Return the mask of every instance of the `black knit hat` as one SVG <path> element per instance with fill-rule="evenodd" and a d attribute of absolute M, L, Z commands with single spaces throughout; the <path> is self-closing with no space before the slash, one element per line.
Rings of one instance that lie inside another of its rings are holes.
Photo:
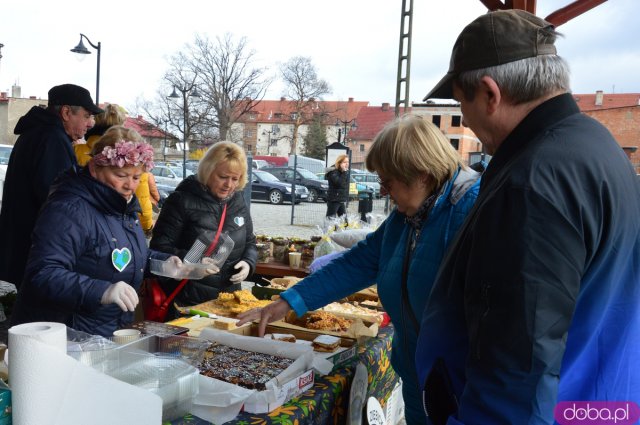
<path fill-rule="evenodd" d="M 48 93 L 48 101 L 49 105 L 59 105 L 80 106 L 95 115 L 104 112 L 93 101 L 88 90 L 82 87 L 72 84 L 63 84 L 50 89 Z"/>
<path fill-rule="evenodd" d="M 452 84 L 454 77 L 463 72 L 495 66 L 527 58 L 543 55 L 553 55 L 557 53 L 554 44 L 555 37 L 549 37 L 547 29 L 553 29 L 552 24 L 526 11 L 513 9 L 490 12 L 479 17 L 465 27 L 458 37 L 453 48 L 448 72 L 425 97 L 425 101 L 430 98 L 437 98 L 448 99 L 452 98 Z"/>

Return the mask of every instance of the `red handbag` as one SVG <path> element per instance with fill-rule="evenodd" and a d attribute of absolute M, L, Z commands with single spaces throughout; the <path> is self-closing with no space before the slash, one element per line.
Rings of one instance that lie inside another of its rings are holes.
<path fill-rule="evenodd" d="M 183 279 L 169 296 L 167 296 L 156 278 L 148 278 L 144 280 L 143 291 L 143 308 L 145 320 L 149 320 L 159 322 L 164 322 L 171 302 L 188 282 L 188 279 Z M 215 237 L 204 254 L 204 257 L 211 255 L 218 242 L 219 238 L 226 215 L 226 204 L 225 204 Z"/>

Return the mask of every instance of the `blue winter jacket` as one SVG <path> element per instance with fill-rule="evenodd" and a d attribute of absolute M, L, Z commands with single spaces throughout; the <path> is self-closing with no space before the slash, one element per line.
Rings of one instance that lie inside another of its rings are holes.
<path fill-rule="evenodd" d="M 480 196 L 444 258 L 424 313 L 416 356 L 418 374 L 428 397 L 439 398 L 428 409 L 440 413 L 443 424 L 553 424 L 559 402 L 578 403 L 578 409 L 594 402 L 640 402 L 640 188 L 634 169 L 618 144 L 602 124 L 582 114 L 569 92 L 546 101 L 531 111 L 501 144 L 483 175 Z M 579 420 L 562 422 L 590 424 L 597 421 Z M 448 392 L 452 403 L 442 403 Z"/>
<path fill-rule="evenodd" d="M 32 245 L 23 282 L 12 317 L 12 324 L 40 321 L 61 322 L 77 330 L 110 337 L 113 331 L 132 322 L 134 313 L 122 311 L 116 304 L 102 305 L 100 301 L 103 294 L 110 285 L 119 281 L 127 282 L 138 291 L 149 259 L 149 252 L 137 217 L 140 207 L 135 197 L 129 203 L 114 190 L 91 177 L 87 168 L 76 172 L 72 170 L 65 173 L 52 185 L 52 193 L 43 207 L 32 235 Z M 118 251 L 122 253 L 125 265 L 120 272 L 116 267 Z M 155 253 L 154 257 L 164 259 L 168 254 Z M 125 247 L 130 253 L 130 261 L 126 261 Z"/>
<path fill-rule="evenodd" d="M 381 303 L 390 317 L 395 329 L 392 345 L 391 364 L 403 381 L 403 390 L 408 410 L 418 411 L 418 416 L 424 416 L 419 401 L 414 359 L 417 331 L 401 293 L 402 272 L 408 239 L 415 232 L 405 221 L 405 215 L 394 210 L 379 228 L 344 254 L 281 294 L 299 316 L 310 310 L 316 309 L 376 283 Z M 451 181 L 446 183 L 436 201 L 422 229 L 411 258 L 407 278 L 407 296 L 411 309 L 419 321 L 442 257 L 449 243 L 455 235 L 476 199 L 479 188 L 479 174 L 471 170 L 459 170 Z"/>

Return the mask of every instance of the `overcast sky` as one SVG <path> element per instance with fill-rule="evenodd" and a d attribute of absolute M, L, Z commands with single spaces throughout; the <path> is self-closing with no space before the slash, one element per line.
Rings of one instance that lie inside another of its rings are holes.
<path fill-rule="evenodd" d="M 50 86 L 70 82 L 89 88 L 95 101 L 96 51 L 86 44 L 93 53 L 80 62 L 69 50 L 75 46 L 83 32 L 94 44 L 101 43 L 100 101 L 118 103 L 131 110 L 138 97 L 153 99 L 167 66 L 167 59 L 187 43 L 192 43 L 196 32 L 213 39 L 228 32 L 237 37 L 246 37 L 250 48 L 256 52 L 256 65 L 265 66 L 275 75 L 279 64 L 296 55 L 309 56 L 321 77 L 330 84 L 333 92 L 324 99 L 369 101 L 373 106 L 386 102 L 395 104 L 400 25 L 401 0 L 326 0 L 321 2 L 281 0 L 268 2 L 256 0 L 192 0 L 148 2 L 144 1 L 73 2 L 65 0 L 4 0 L 1 9 L 0 43 L 4 44 L 0 61 L 0 90 L 10 92 L 16 82 L 22 89 L 22 96 L 46 97 Z M 557 43 L 559 52 L 571 64 L 573 93 L 614 92 L 640 92 L 640 27 L 638 23 L 640 0 L 610 0 L 557 29 L 566 36 Z M 479 0 L 414 0 L 410 101 L 419 102 L 447 70 L 452 45 L 463 27 L 486 10 Z M 573 0 L 538 0 L 538 15 L 544 17 Z M 278 99 L 282 93 L 281 86 L 274 82 L 268 93 L 267 99 Z"/>

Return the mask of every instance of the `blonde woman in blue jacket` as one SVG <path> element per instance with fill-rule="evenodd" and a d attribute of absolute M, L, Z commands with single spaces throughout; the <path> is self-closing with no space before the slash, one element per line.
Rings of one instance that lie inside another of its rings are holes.
<path fill-rule="evenodd" d="M 264 308 L 252 310 L 240 315 L 240 324 L 253 320 L 260 320 L 260 334 L 263 334 L 267 323 L 283 318 L 292 308 L 298 316 L 351 294 L 376 283 L 381 302 L 391 319 L 395 330 L 392 346 L 391 364 L 403 381 L 403 396 L 405 404 L 405 416 L 408 424 L 426 424 L 415 368 L 414 354 L 421 316 L 442 258 L 447 247 L 456 234 L 476 199 L 479 190 L 480 174 L 464 166 L 458 153 L 438 128 L 420 117 L 411 115 L 396 120 L 389 124 L 376 136 L 366 160 L 366 168 L 379 174 L 382 195 L 390 196 L 396 207 L 378 229 L 343 255 L 337 258 L 290 289 L 281 294 L 281 299 Z"/>

